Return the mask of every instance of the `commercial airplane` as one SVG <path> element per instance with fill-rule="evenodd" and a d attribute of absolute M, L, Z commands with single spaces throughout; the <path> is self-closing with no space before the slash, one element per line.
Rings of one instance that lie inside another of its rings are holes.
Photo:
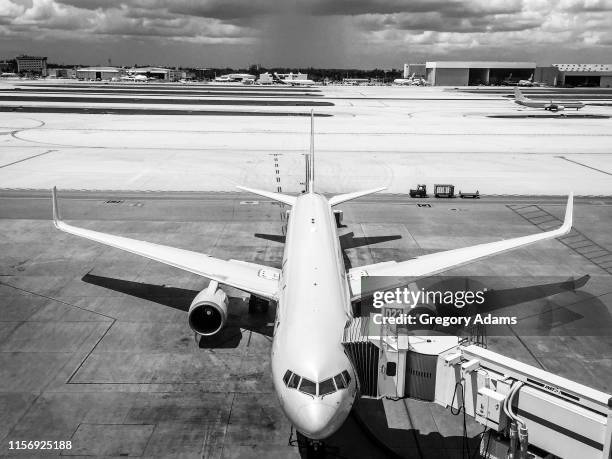
<path fill-rule="evenodd" d="M 525 80 L 523 79 L 518 81 L 517 85 L 519 86 L 528 87 L 534 86 L 533 76 L 534 77 L 533 72 L 529 78 L 530 79 Z"/>
<path fill-rule="evenodd" d="M 316 84 L 314 80 L 308 79 L 287 78 L 283 79 L 275 72 L 273 75 L 274 82 L 294 86 L 312 86 Z"/>
<path fill-rule="evenodd" d="M 188 324 L 198 335 L 211 336 L 222 330 L 228 315 L 228 299 L 219 284 L 231 286 L 277 304 L 271 358 L 272 379 L 282 409 L 297 430 L 310 439 L 321 440 L 336 432 L 345 421 L 359 392 L 359 380 L 342 344 L 343 330 L 352 317 L 352 302 L 374 293 L 361 290 L 361 278 L 367 276 L 399 276 L 420 277 L 444 272 L 453 268 L 541 241 L 563 236 L 572 229 L 573 197 L 568 197 L 564 223 L 558 229 L 531 235 L 430 254 L 399 262 L 389 261 L 346 270 L 344 262 L 333 208 L 339 204 L 383 190 L 384 187 L 338 195 L 330 198 L 315 190 L 313 117 L 311 118 L 310 152 L 306 162 L 306 191 L 297 196 L 243 187 L 241 189 L 291 206 L 281 268 L 235 260 L 225 260 L 191 251 L 76 227 L 60 220 L 56 188 L 52 193 L 54 226 L 59 230 L 160 262 L 210 279 L 209 286 L 197 295 L 189 308 Z"/>
<path fill-rule="evenodd" d="M 230 74 L 219 76 L 214 79 L 215 82 L 228 83 L 240 82 L 244 83 L 245 80 L 250 80 L 254 81 L 256 77 L 252 74 L 238 73 Z"/>
<path fill-rule="evenodd" d="M 394 79 L 393 84 L 400 85 L 405 86 L 403 85 L 414 86 L 421 86 L 425 84 L 425 80 L 421 78 L 415 78 L 415 73 L 414 73 L 408 78 L 402 78 Z"/>
<path fill-rule="evenodd" d="M 515 99 L 515 103 L 524 106 L 532 108 L 542 108 L 546 110 L 553 111 L 558 111 L 563 110 L 567 108 L 574 108 L 578 110 L 584 107 L 586 105 L 580 101 L 575 101 L 569 100 L 561 102 L 555 102 L 551 100 L 550 102 L 532 100 L 524 96 L 518 87 L 515 87 L 514 90 Z"/>
<path fill-rule="evenodd" d="M 415 74 L 414 72 L 412 75 L 407 78 L 400 78 L 394 79 L 393 83 L 399 85 L 412 85 L 414 80 Z"/>
<path fill-rule="evenodd" d="M 120 80 L 123 81 L 144 82 L 147 82 L 149 78 L 145 75 L 139 74 L 130 74 L 125 76 L 120 77 Z"/>

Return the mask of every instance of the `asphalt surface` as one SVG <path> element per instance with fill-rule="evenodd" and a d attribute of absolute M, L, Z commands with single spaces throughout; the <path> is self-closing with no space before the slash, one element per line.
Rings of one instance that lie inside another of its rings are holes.
<path fill-rule="evenodd" d="M 50 223 L 50 200 L 46 191 L 2 190 L 0 194 L 0 231 L 4 235 L 0 260 L 0 400 L 8 409 L 0 411 L 2 446 L 11 439 L 48 438 L 73 440 L 72 454 L 100 456 L 136 455 L 174 457 L 305 457 L 304 449 L 287 445 L 291 430 L 276 401 L 269 376 L 270 328 L 274 314 L 250 315 L 246 311 L 246 295 L 229 288 L 231 315 L 227 329 L 217 342 L 197 346 L 187 325 L 185 312 L 192 298 L 207 284 L 205 279 L 56 231 Z M 585 287 L 546 298 L 535 298 L 509 309 L 545 319 L 553 315 L 552 327 L 540 336 L 489 336 L 489 349 L 605 391 L 612 391 L 612 339 L 609 334 L 592 336 L 612 323 L 612 285 L 609 274 L 579 252 L 556 240 L 480 262 L 458 270 L 457 275 L 496 275 L 530 286 L 541 276 L 590 277 Z M 84 227 L 198 251 L 223 258 L 234 258 L 276 266 L 281 259 L 283 245 L 257 235 L 282 234 L 281 207 L 242 193 L 175 193 L 59 191 L 62 217 Z M 541 231 L 512 208 L 534 205 L 559 218 L 564 212 L 562 197 L 488 197 L 478 200 L 424 200 L 432 207 L 418 207 L 413 199 L 381 195 L 343 205 L 345 233 L 367 240 L 367 244 L 344 249 L 347 266 L 414 257 L 420 254 Z M 343 428 L 325 443 L 328 457 L 388 457 L 392 453 L 404 457 L 461 457 L 463 419 L 436 405 L 413 401 L 404 403 L 412 421 L 408 430 L 385 428 L 389 415 L 382 402 L 363 400 Z M 575 228 L 602 246 L 612 247 L 612 236 L 608 230 L 612 212 L 611 200 L 586 198 L 576 201 Z M 467 421 L 472 452 L 477 444 L 480 425 Z"/>

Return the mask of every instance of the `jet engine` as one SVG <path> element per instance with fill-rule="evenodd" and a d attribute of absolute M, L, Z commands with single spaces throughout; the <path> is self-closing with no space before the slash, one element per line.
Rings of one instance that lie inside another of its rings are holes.
<path fill-rule="evenodd" d="M 189 327 L 196 333 L 202 336 L 212 336 L 220 332 L 227 320 L 228 312 L 228 301 L 227 294 L 222 290 L 218 288 L 218 282 L 211 280 L 208 287 L 197 295 L 192 302 L 188 314 Z"/>
<path fill-rule="evenodd" d="M 546 109 L 550 111 L 560 111 L 564 110 L 565 107 L 561 105 L 554 104 L 550 104 L 546 106 Z"/>

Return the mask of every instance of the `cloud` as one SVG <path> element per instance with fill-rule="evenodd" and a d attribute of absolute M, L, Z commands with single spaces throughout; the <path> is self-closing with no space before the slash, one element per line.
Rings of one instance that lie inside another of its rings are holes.
<path fill-rule="evenodd" d="M 400 66 L 404 60 L 449 57 L 454 59 L 502 57 L 521 59 L 532 55 L 543 61 L 554 55 L 570 62 L 593 56 L 600 60 L 608 60 L 612 50 L 610 26 L 612 22 L 612 0 L 283 0 L 31 0 L 0 0 L 0 54 L 19 49 L 35 53 L 39 47 L 70 56 L 91 56 L 92 43 L 105 54 L 128 55 L 128 50 L 140 45 L 131 62 L 145 49 L 167 49 L 171 46 L 175 54 L 181 42 L 199 63 L 205 50 L 190 45 L 201 44 L 211 56 L 221 56 L 242 65 L 257 62 L 270 65 L 380 66 L 387 65 Z"/>

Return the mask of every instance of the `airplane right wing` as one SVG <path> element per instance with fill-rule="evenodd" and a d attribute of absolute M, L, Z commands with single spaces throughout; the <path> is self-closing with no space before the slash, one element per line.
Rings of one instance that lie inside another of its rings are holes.
<path fill-rule="evenodd" d="M 373 292 L 362 292 L 361 277 L 388 276 L 394 284 L 387 288 L 396 287 L 398 278 L 410 278 L 414 279 L 430 275 L 439 274 L 454 268 L 474 262 L 478 260 L 526 246 L 540 241 L 557 238 L 566 235 L 571 231 L 573 215 L 573 196 L 571 193 L 568 198 L 564 221 L 561 227 L 554 230 L 516 238 L 481 244 L 473 246 L 428 254 L 401 262 L 391 261 L 368 265 L 351 269 L 347 272 L 352 293 L 352 301 L 357 300 Z M 380 286 L 377 286 L 376 290 L 380 290 Z"/>
<path fill-rule="evenodd" d="M 237 260 L 223 260 L 200 253 L 134 239 L 104 233 L 77 227 L 64 223 L 60 218 L 55 187 L 52 194 L 53 204 L 53 220 L 56 228 L 65 232 L 157 261 L 216 281 L 254 294 L 261 297 L 274 300 L 277 296 L 280 271 L 275 268 Z"/>

